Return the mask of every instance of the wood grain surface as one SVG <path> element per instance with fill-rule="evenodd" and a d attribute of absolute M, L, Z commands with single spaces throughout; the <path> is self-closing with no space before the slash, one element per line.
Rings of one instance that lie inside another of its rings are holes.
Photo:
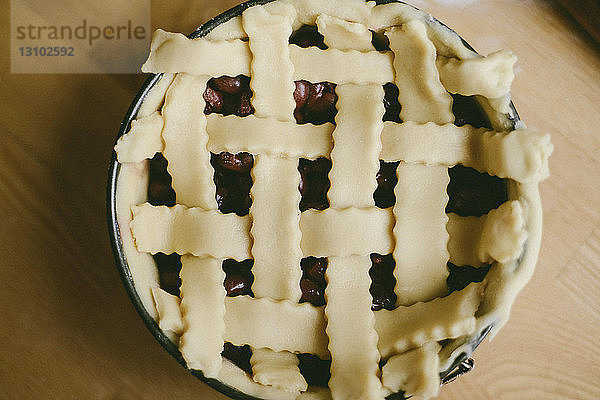
<path fill-rule="evenodd" d="M 105 220 L 105 190 L 108 162 L 120 121 L 145 77 L 141 75 L 11 75 L 8 57 L 10 16 L 8 0 L 0 0 L 0 41 L 3 55 L 0 59 L 0 248 L 4 266 L 0 270 L 0 399 L 226 399 L 194 377 L 165 352 L 146 329 L 128 299 L 113 262 Z M 534 0 L 430 1 L 421 0 L 412 2 L 450 25 L 483 54 L 502 48 L 512 49 L 519 57 L 513 94 L 518 111 L 531 129 L 551 132 L 556 151 L 551 159 L 551 178 L 540 185 L 544 207 L 544 238 L 536 274 L 515 303 L 511 321 L 491 343 L 484 343 L 475 354 L 476 370 L 443 388 L 439 399 L 600 399 L 600 115 L 600 52 L 598 46 L 555 1 Z M 236 2 L 232 0 L 152 1 L 152 26 L 185 33 Z"/>

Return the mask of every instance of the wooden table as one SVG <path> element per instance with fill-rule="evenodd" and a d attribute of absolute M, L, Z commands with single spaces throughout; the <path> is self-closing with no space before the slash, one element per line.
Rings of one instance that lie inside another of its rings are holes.
<path fill-rule="evenodd" d="M 4 266 L 0 271 L 0 399 L 225 399 L 178 365 L 150 335 L 131 305 L 118 276 L 111 253 L 105 221 L 105 186 L 108 162 L 119 123 L 143 79 L 142 75 L 12 75 L 7 57 L 0 58 L 0 74 L 0 194 L 0 245 Z M 532 129 L 551 132 L 556 150 L 551 159 L 552 177 L 541 185 L 545 222 L 544 238 L 537 272 L 516 303 L 511 320 L 492 343 L 484 343 L 475 354 L 476 370 L 441 390 L 440 399 L 600 399 L 600 161 L 600 53 L 598 45 L 552 0 L 424 1 L 413 2 L 460 32 L 480 52 L 487 53 L 502 47 L 513 50 L 520 58 L 513 93 L 519 113 Z M 190 32 L 197 25 L 234 4 L 234 0 L 153 1 L 152 25 L 173 31 Z M 9 3 L 2 0 L 0 36 L 3 51 L 8 48 Z"/>

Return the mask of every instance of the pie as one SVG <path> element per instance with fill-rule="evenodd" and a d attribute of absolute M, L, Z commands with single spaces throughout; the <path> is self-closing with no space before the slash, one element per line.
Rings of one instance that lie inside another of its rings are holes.
<path fill-rule="evenodd" d="M 338 399 L 435 398 L 442 378 L 472 351 L 487 333 L 492 337 L 507 322 L 514 299 L 533 274 L 541 239 L 541 206 L 537 184 L 548 176 L 548 158 L 553 149 L 549 136 L 528 130 L 513 109 L 509 94 L 516 57 L 504 49 L 484 57 L 474 52 L 452 31 L 423 12 L 403 3 L 378 4 L 356 0 L 282 0 L 248 3 L 208 23 L 191 37 L 157 30 L 143 71 L 154 73 L 130 115 L 135 118 L 115 147 L 119 170 L 114 201 L 122 249 L 138 296 L 148 314 L 177 347 L 188 368 L 249 396 L 267 399 Z"/>

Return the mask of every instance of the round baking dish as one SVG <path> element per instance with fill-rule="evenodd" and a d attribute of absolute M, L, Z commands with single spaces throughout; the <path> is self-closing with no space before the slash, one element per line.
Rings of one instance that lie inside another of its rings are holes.
<path fill-rule="evenodd" d="M 113 151 L 109 169 L 107 192 L 107 212 L 109 232 L 113 252 L 118 270 L 126 290 L 135 308 L 149 330 L 156 339 L 182 366 L 186 367 L 186 363 L 177 347 L 159 327 L 157 323 L 147 310 L 136 289 L 134 279 L 125 252 L 118 220 L 118 204 L 117 191 L 119 174 L 121 167 L 117 160 L 115 152 Z M 468 358 L 490 331 L 493 323 L 473 335 L 472 340 L 460 346 L 460 351 L 453 353 L 455 357 L 446 370 L 441 373 L 442 383 L 450 382 L 463 373 L 469 371 L 473 365 L 472 361 Z M 129 130 L 131 122 L 135 119 L 144 101 L 153 87 L 160 81 L 162 74 L 152 74 L 148 78 L 135 97 L 128 110 L 120 126 L 117 139 L 123 135 Z M 207 22 L 188 36 L 192 38 L 198 38 L 206 35 L 216 27 L 241 14 L 249 7 L 265 4 L 275 0 L 251 0 L 237 6 L 223 13 Z M 241 392 L 221 381 L 204 377 L 201 371 L 189 370 L 192 374 L 218 391 L 234 399 L 243 400 L 252 400 L 258 398 Z M 510 107 L 511 111 L 504 116 L 508 125 L 515 129 L 519 122 L 519 117 L 511 101 Z M 458 36 L 455 32 L 436 19 L 431 19 L 430 23 L 439 24 Z M 536 253 L 535 249 L 539 246 L 539 239 L 533 238 L 533 245 L 529 249 Z M 377 0 L 378 4 L 397 2 L 404 3 L 396 0 Z M 513 183 L 509 183 L 509 192 L 518 190 Z M 472 47 L 461 38 L 462 44 L 470 50 L 474 51 Z M 520 258 L 528 257 L 527 246 Z M 396 400 L 402 396 L 395 396 Z"/>

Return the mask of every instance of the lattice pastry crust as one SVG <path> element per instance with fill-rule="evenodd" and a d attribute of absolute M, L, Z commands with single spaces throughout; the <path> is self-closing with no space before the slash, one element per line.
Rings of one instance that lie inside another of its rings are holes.
<path fill-rule="evenodd" d="M 377 5 L 359 0 L 281 0 L 251 8 L 214 29 L 204 38 L 190 39 L 180 34 L 156 31 L 144 71 L 165 74 L 148 94 L 128 133 L 114 146 L 121 166 L 117 198 L 121 237 L 137 291 L 148 312 L 178 345 L 188 367 L 260 398 L 380 399 L 399 390 L 424 399 L 437 395 L 440 372 L 483 331 L 492 325 L 494 335 L 507 320 L 515 297 L 533 272 L 540 241 L 542 215 L 537 184 L 548 176 L 547 160 L 553 149 L 548 136 L 527 130 L 521 122 L 514 131 L 507 116 L 515 56 L 504 50 L 482 57 L 464 47 L 457 35 L 406 4 Z M 445 211 L 448 200 L 449 168 L 459 164 L 508 180 L 509 201 L 483 216 L 462 217 Z M 218 211 L 209 153 L 250 152 L 254 157 L 250 212 L 246 217 Z M 254 114 L 246 117 L 206 115 L 203 94 L 210 79 L 222 76 L 249 75 Z M 335 82 L 337 99 L 335 123 L 297 125 L 294 116 L 294 81 Z M 298 159 L 330 158 L 328 209 L 300 211 Z M 396 309 L 372 312 L 369 273 L 372 253 L 393 255 Z M 147 204 L 148 160 L 158 152 L 167 159 L 177 205 L 170 207 Z M 301 258 L 327 257 L 325 307 L 300 302 Z M 224 259 L 253 260 L 253 296 L 226 297 L 222 264 Z M 495 130 L 454 125 L 452 93 L 478 97 Z M 150 253 L 181 253 L 181 297 L 162 291 Z M 332 361 L 328 391 L 309 386 L 298 368 L 297 353 L 310 353 Z M 380 161 L 398 162 L 394 207 L 376 208 L 373 195 Z M 483 282 L 449 294 L 447 263 L 491 269 Z M 251 374 L 247 374 L 221 356 L 224 342 L 252 347 Z M 290 45 L 289 36 L 303 24 L 316 25 L 328 49 Z M 399 88 L 400 122 L 384 122 L 383 85 L 390 81 Z M 375 51 L 371 31 L 383 33 L 389 41 L 389 51 Z"/>

